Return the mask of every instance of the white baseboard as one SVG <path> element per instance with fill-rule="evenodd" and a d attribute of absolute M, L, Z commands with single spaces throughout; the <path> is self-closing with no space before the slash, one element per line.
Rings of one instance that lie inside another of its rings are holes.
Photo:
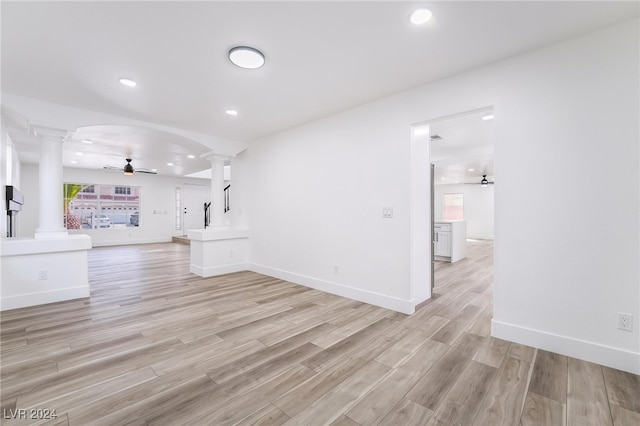
<path fill-rule="evenodd" d="M 550 333 L 493 320 L 492 321 L 492 336 L 498 338 L 557 353 L 579 359 L 603 365 L 635 374 L 640 374 L 640 354 L 622 349 Z"/>
<path fill-rule="evenodd" d="M 359 301 L 403 313 L 408 314 L 414 313 L 414 304 L 409 300 L 405 300 L 344 285 L 318 279 L 253 263 L 247 263 L 248 270 L 277 278 L 308 287 Z"/>
<path fill-rule="evenodd" d="M 90 295 L 90 289 L 88 285 L 84 286 L 81 286 L 54 290 L 50 291 L 33 293 L 2 297 L 0 300 L 0 309 L 1 311 L 51 303 L 82 298 L 88 298 Z"/>
<path fill-rule="evenodd" d="M 209 267 L 203 267 L 192 264 L 190 264 L 190 272 L 203 277 L 209 277 L 232 273 L 249 270 L 247 262 L 240 263 L 225 265 Z"/>

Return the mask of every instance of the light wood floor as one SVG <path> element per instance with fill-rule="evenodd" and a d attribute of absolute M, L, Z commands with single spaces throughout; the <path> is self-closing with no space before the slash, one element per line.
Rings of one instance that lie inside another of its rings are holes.
<path fill-rule="evenodd" d="M 91 298 L 5 312 L 1 319 L 1 396 L 4 424 L 40 423 L 54 425 L 184 424 L 397 425 L 640 425 L 640 376 L 489 337 L 492 312 L 492 243 L 470 242 L 468 258 L 453 265 L 438 264 L 436 296 L 411 317 L 250 272 L 205 279 L 188 273 L 189 247 L 177 243 L 92 249 L 90 253 Z M 46 417 L 54 409 L 57 419 L 7 421 L 12 414 Z"/>

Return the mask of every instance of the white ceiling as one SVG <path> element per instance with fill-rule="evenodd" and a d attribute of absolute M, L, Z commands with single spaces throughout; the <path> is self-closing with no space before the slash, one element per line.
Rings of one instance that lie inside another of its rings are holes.
<path fill-rule="evenodd" d="M 358 1 L 354 2 L 152 2 L 100 1 L 70 2 L 1 2 L 2 92 L 187 130 L 230 140 L 246 142 L 335 113 L 416 86 L 534 49 L 638 15 L 638 2 L 443 2 Z M 91 137 L 105 141 L 104 153 L 96 147 L 65 145 L 65 166 L 77 148 L 93 150 L 93 163 L 76 167 L 93 167 L 125 157 L 128 151 L 135 152 L 139 166 L 151 168 L 172 160 L 177 148 L 181 160 L 194 149 L 187 140 L 159 138 L 157 134 L 123 127 L 109 137 L 94 132 Z M 256 70 L 238 69 L 227 60 L 227 51 L 238 44 L 259 48 L 266 56 L 266 66 Z M 409 25 L 408 15 L 419 5 L 431 8 L 435 17 L 423 27 Z M 138 87 L 126 88 L 116 81 L 120 76 L 137 80 Z M 223 113 L 228 108 L 238 109 L 239 115 L 233 118 Z M 180 172 L 174 169 L 161 173 L 182 174 L 195 168 L 185 167 Z M 19 149 L 23 138 L 17 132 L 14 138 Z M 207 150 L 201 146 L 198 155 Z"/>

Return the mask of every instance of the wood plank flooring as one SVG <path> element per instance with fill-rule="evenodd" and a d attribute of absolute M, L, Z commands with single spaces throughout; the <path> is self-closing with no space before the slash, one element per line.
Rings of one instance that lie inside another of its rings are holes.
<path fill-rule="evenodd" d="M 414 315 L 408 316 L 250 272 L 205 279 L 189 273 L 189 246 L 173 243 L 91 249 L 89 256 L 91 298 L 3 312 L 1 316 L 1 382 L 2 424 L 103 425 L 206 425 L 480 425 L 640 425 L 640 376 L 490 337 L 492 310 L 492 242 L 468 241 L 468 258 L 453 264 L 437 264 L 435 297 L 422 305 Z"/>

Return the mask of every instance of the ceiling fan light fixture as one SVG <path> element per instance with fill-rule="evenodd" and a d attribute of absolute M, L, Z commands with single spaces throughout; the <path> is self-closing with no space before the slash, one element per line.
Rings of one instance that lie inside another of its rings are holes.
<path fill-rule="evenodd" d="M 126 159 L 127 163 L 124 167 L 124 175 L 125 175 L 129 176 L 134 174 L 134 170 L 131 164 L 129 163 L 133 160 L 128 158 Z"/>
<path fill-rule="evenodd" d="M 228 55 L 230 61 L 236 66 L 247 69 L 256 69 L 262 67 L 265 62 L 264 54 L 255 48 L 247 46 L 237 46 L 229 50 Z"/>

